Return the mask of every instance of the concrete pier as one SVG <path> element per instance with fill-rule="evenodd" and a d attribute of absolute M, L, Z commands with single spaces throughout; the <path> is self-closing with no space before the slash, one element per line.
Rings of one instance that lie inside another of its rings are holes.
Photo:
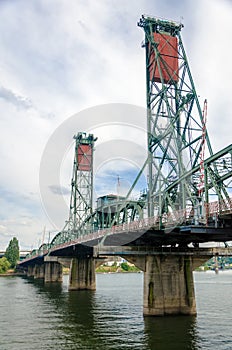
<path fill-rule="evenodd" d="M 33 265 L 29 265 L 27 269 L 27 277 L 34 277 L 34 266 Z"/>
<path fill-rule="evenodd" d="M 27 274 L 36 278 L 42 278 L 43 274 L 45 282 L 58 282 L 62 281 L 62 263 L 70 267 L 69 290 L 96 290 L 95 272 L 95 268 L 105 260 L 107 256 L 115 257 L 120 256 L 133 263 L 144 272 L 144 293 L 143 312 L 145 316 L 182 315 L 196 315 L 196 306 L 193 275 L 193 271 L 213 256 L 221 254 L 229 255 L 230 251 L 226 248 L 222 250 L 218 248 L 160 247 L 161 248 L 146 246 L 99 246 L 93 251 L 93 255 L 83 253 L 78 256 L 63 257 L 51 256 L 44 257 L 44 271 L 42 264 L 32 264 L 27 267 Z"/>
<path fill-rule="evenodd" d="M 45 283 L 50 282 L 62 282 L 63 273 L 62 272 L 62 265 L 58 262 L 52 261 L 50 262 L 45 262 L 45 266 L 44 279 Z"/>
<path fill-rule="evenodd" d="M 35 269 L 34 274 L 35 272 L 34 278 L 39 279 L 44 279 L 45 273 L 45 265 L 43 264 L 39 265 L 35 265 Z"/>
<path fill-rule="evenodd" d="M 144 315 L 156 315 L 154 316 L 176 314 L 195 315 L 196 313 L 196 307 L 193 276 L 193 258 L 189 256 L 148 256 L 146 259 L 146 265 L 144 275 L 144 302 L 143 311 Z"/>
<path fill-rule="evenodd" d="M 156 252 L 152 254 L 145 254 L 145 252 L 140 251 L 140 255 L 127 255 L 126 258 L 133 263 L 144 272 L 144 279 L 143 312 L 144 316 L 152 316 L 175 315 L 183 314 L 184 315 L 196 315 L 196 307 L 193 272 L 197 267 L 201 265 L 209 259 L 208 254 L 194 254 L 182 252 L 181 251 L 176 253 L 172 252 L 168 254 Z"/>
<path fill-rule="evenodd" d="M 86 258 L 87 257 L 82 257 L 78 258 L 73 258 L 71 262 L 70 272 L 69 289 L 70 290 L 95 290 L 96 288 L 95 271 L 95 263 L 94 258 L 90 257 Z"/>

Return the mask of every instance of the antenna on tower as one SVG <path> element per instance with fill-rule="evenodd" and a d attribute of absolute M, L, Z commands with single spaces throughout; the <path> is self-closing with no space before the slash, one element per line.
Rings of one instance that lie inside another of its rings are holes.
<path fill-rule="evenodd" d="M 119 199 L 120 191 L 120 177 L 121 176 L 117 175 L 117 195 Z"/>

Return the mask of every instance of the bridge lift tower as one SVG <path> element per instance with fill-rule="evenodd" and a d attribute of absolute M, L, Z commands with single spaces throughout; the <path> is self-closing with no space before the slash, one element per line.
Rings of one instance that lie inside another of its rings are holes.
<path fill-rule="evenodd" d="M 146 78 L 147 100 L 147 131 L 148 153 L 148 216 L 153 216 L 158 213 L 160 217 L 165 213 L 177 211 L 188 208 L 198 216 L 203 202 L 208 200 L 207 183 L 202 184 L 203 175 L 200 171 L 203 149 L 208 157 L 212 156 L 213 152 L 207 132 L 205 128 L 204 117 L 198 98 L 181 37 L 181 31 L 183 24 L 143 15 L 138 24 L 145 31 L 145 40 L 143 44 L 146 51 Z M 223 190 L 218 189 L 219 200 Z M 199 183 L 203 190 L 199 192 Z M 191 169 L 198 169 L 196 172 Z"/>
<path fill-rule="evenodd" d="M 92 133 L 88 135 L 80 131 L 78 134 L 74 136 L 75 142 L 75 151 L 73 168 L 73 172 L 71 184 L 71 191 L 70 208 L 68 224 L 68 231 L 72 233 L 76 237 L 81 234 L 81 228 L 82 228 L 88 231 L 92 231 L 92 219 L 91 221 L 93 210 L 93 158 L 94 142 L 97 140 Z"/>

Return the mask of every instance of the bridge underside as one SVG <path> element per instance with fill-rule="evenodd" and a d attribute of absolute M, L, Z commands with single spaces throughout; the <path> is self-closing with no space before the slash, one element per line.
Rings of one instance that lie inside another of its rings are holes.
<path fill-rule="evenodd" d="M 177 245 L 186 246 L 191 243 L 217 242 L 224 242 L 232 240 L 232 228 L 219 228 L 196 226 L 182 226 L 181 228 L 177 228 L 165 230 L 156 230 L 150 229 L 144 232 L 144 230 L 133 232 L 121 234 L 116 234 L 110 235 L 105 239 L 104 244 L 105 246 L 120 245 L 143 246 L 143 245 L 158 246 Z"/>
<path fill-rule="evenodd" d="M 181 227 L 177 227 L 173 229 L 161 230 L 150 229 L 145 232 L 142 230 L 135 230 L 137 231 L 110 234 L 104 238 L 103 246 L 124 246 L 128 245 L 133 246 L 153 246 L 157 247 L 166 246 L 186 246 L 191 243 L 196 244 L 208 242 L 223 242 L 232 241 L 232 228 L 221 228 L 198 226 L 183 226 Z M 50 252 L 50 255 L 75 257 L 76 255 L 92 256 L 92 247 L 102 243 L 100 238 L 99 240 L 87 241 L 81 244 L 74 244 L 63 247 L 58 247 L 54 250 Z"/>

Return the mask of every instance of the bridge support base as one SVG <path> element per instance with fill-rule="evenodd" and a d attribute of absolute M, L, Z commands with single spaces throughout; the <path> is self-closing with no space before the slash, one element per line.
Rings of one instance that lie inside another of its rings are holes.
<path fill-rule="evenodd" d="M 193 270 L 195 267 L 193 261 L 194 257 L 189 256 L 171 255 L 160 255 L 152 256 L 146 256 L 144 278 L 144 310 L 143 308 L 144 315 L 158 316 L 175 314 L 196 315 L 196 307 L 193 276 Z"/>
<path fill-rule="evenodd" d="M 71 262 L 70 273 L 69 286 L 69 290 L 95 290 L 96 288 L 95 273 L 95 262 L 93 258 L 92 257 L 88 257 L 88 258 L 83 257 L 81 258 L 73 258 Z"/>
<path fill-rule="evenodd" d="M 44 264 L 40 264 L 42 265 L 35 265 L 34 270 L 34 278 L 37 279 L 43 279 L 45 274 L 45 269 Z"/>
<path fill-rule="evenodd" d="M 62 278 L 63 274 L 62 271 L 62 266 L 60 263 L 56 262 L 45 262 L 45 268 L 44 279 L 45 283 L 50 282 L 62 282 Z"/>
<path fill-rule="evenodd" d="M 30 265 L 29 265 L 27 269 L 27 277 L 34 277 L 34 266 Z"/>

